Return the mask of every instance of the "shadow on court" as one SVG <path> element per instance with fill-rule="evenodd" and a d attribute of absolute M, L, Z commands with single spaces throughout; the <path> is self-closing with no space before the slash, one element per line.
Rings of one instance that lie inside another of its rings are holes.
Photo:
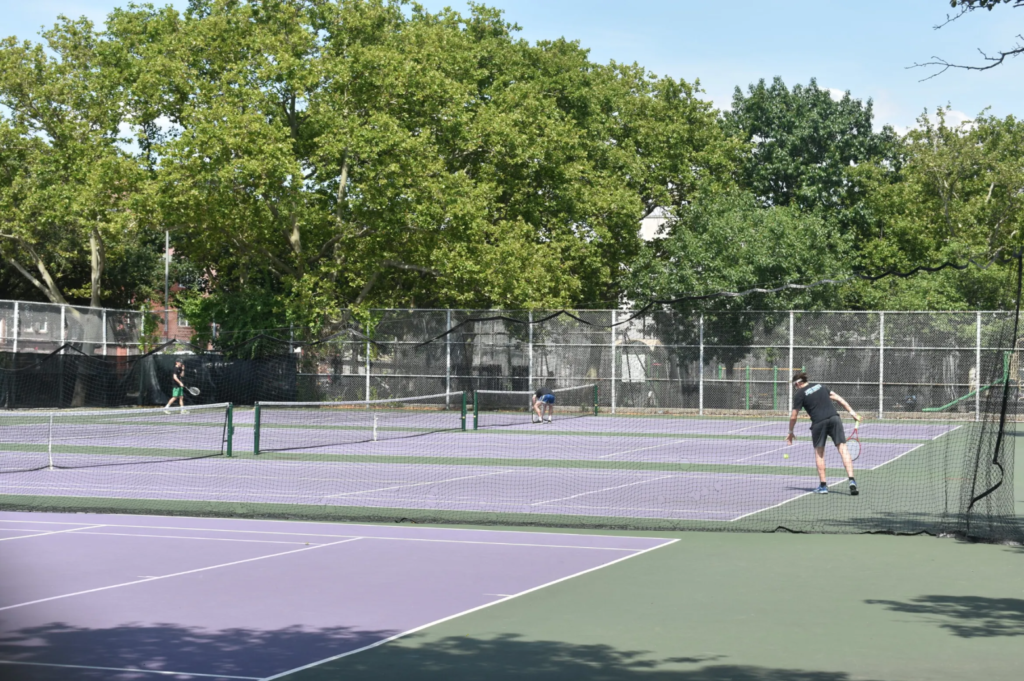
<path fill-rule="evenodd" d="M 966 596 L 949 596 L 929 595 L 920 597 L 907 602 L 884 600 L 866 600 L 868 604 L 883 606 L 896 612 L 922 616 L 960 637 L 967 638 L 1015 636 L 1024 636 L 1024 599 L 1008 598 L 989 598 Z"/>
<path fill-rule="evenodd" d="M 582 645 L 551 641 L 525 640 L 512 633 L 486 639 L 463 637 L 446 637 L 423 647 L 389 646 L 384 650 L 374 650 L 289 677 L 289 681 L 334 681 L 338 679 L 355 680 L 400 681 L 461 681 L 529 679 L 539 681 L 562 681 L 568 679 L 586 679 L 590 681 L 847 681 L 853 678 L 846 673 L 722 664 L 723 655 L 681 656 L 653 660 L 649 652 L 620 650 L 608 645 Z M 402 640 L 416 646 L 415 635 Z"/>
<path fill-rule="evenodd" d="M 0 637 L 0 660 L 51 664 L 119 668 L 140 668 L 148 670 L 192 673 L 173 677 L 188 680 L 201 677 L 192 675 L 257 678 L 300 666 L 370 644 L 395 633 L 391 631 L 372 631 L 338 627 L 312 630 L 296 626 L 278 630 L 231 629 L 215 631 L 166 624 L 130 625 L 100 629 L 74 627 L 56 622 L 51 624 L 8 632 Z M 155 678 L 153 674 L 21 665 L 0 664 L 0 678 L 30 681 L 94 681 L 130 681 Z"/>

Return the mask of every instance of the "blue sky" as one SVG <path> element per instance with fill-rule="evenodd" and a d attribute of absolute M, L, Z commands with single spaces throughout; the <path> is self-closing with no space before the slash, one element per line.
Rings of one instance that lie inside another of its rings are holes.
<path fill-rule="evenodd" d="M 719 107 L 728 108 L 734 87 L 780 75 L 789 86 L 817 77 L 820 87 L 851 91 L 853 97 L 875 100 L 876 124 L 890 123 L 904 132 L 924 109 L 949 104 L 966 119 L 989 107 L 995 116 L 1021 115 L 1024 108 L 1024 58 L 984 73 L 952 71 L 921 83 L 931 71 L 905 68 L 936 55 L 955 61 L 977 61 L 977 48 L 992 50 L 1011 46 L 1014 36 L 1024 30 L 1024 9 L 1002 8 L 992 13 L 977 12 L 937 31 L 932 29 L 949 13 L 948 0 L 778 0 L 631 0 L 493 0 L 487 3 L 505 10 L 507 19 L 522 26 L 521 37 L 531 41 L 564 37 L 580 41 L 595 61 L 635 62 L 660 75 L 696 80 Z M 4 0 L 0 34 L 35 39 L 40 26 L 52 24 L 58 14 L 85 15 L 100 23 L 112 7 L 128 4 L 119 0 Z M 461 0 L 421 0 L 428 9 L 436 10 L 448 5 L 465 12 L 467 5 Z M 188 2 L 177 0 L 171 3 L 182 9 Z"/>

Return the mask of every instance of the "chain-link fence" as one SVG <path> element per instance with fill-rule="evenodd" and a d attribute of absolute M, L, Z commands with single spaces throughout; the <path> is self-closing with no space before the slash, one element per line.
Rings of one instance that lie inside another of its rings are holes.
<path fill-rule="evenodd" d="M 683 315 L 665 308 L 639 317 L 627 310 L 553 311 L 427 310 L 373 310 L 373 322 L 349 339 L 319 344 L 296 344 L 280 351 L 295 373 L 274 382 L 273 399 L 316 400 L 359 400 L 481 390 L 518 391 L 597 384 L 601 408 L 614 412 L 715 414 L 749 412 L 787 412 L 791 399 L 791 377 L 796 371 L 806 371 L 812 380 L 824 382 L 865 413 L 888 416 L 937 413 L 980 419 L 987 389 L 1010 381 L 1016 391 L 1019 367 L 1013 347 L 1004 347 L 1014 315 L 1009 312 L 870 312 L 746 311 Z M 50 353 L 70 343 L 89 356 L 140 354 L 145 312 L 0 301 L 0 351 L 18 356 L 27 353 Z M 217 367 L 224 376 L 248 376 L 245 366 Z M 245 381 L 267 384 L 265 365 Z M 254 402 L 238 390 L 222 386 L 218 392 Z"/>
<path fill-rule="evenodd" d="M 139 354 L 142 342 L 146 312 L 16 301 L 0 300 L 0 352 L 25 353 L 50 353 L 67 344 L 86 345 L 90 353 L 100 355 Z"/>
<path fill-rule="evenodd" d="M 781 311 L 718 313 L 683 317 L 666 311 L 635 318 L 627 311 L 577 311 L 553 317 L 549 312 L 508 312 L 457 310 L 378 311 L 371 341 L 339 342 L 308 356 L 299 383 L 302 399 L 373 399 L 460 390 L 516 390 L 598 384 L 601 407 L 616 412 L 720 414 L 743 412 L 788 412 L 791 397 L 791 378 L 796 371 L 806 371 L 813 380 L 826 383 L 862 411 L 885 416 L 937 413 L 980 418 L 985 390 L 1010 380 L 1017 385 L 1017 364 L 1012 347 L 1002 347 L 1014 315 L 1007 312 L 825 312 Z"/>

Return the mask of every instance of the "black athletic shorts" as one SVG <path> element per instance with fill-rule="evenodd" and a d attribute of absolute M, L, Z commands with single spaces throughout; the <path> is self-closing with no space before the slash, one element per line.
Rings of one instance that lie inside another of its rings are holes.
<path fill-rule="evenodd" d="M 828 419 L 812 424 L 811 428 L 812 440 L 814 448 L 822 448 L 826 446 L 828 437 L 832 439 L 833 443 L 837 446 L 846 442 L 846 438 L 842 421 L 839 415 L 834 415 Z"/>

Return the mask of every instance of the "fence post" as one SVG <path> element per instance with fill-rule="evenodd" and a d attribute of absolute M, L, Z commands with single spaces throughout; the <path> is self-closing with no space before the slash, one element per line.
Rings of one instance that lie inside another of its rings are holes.
<path fill-rule="evenodd" d="M 981 312 L 978 310 L 976 324 L 976 341 L 975 388 L 975 420 L 980 421 L 980 399 L 982 378 L 981 377 Z"/>
<path fill-rule="evenodd" d="M 451 327 L 451 309 L 449 308 L 446 312 L 446 337 L 445 335 L 446 346 L 446 409 L 450 409 L 451 377 L 451 339 L 450 335 Z M 463 411 L 465 406 L 463 403 Z M 463 412 L 463 420 L 465 415 Z"/>
<path fill-rule="evenodd" d="M 107 356 L 107 311 L 105 307 L 102 310 L 101 322 L 102 328 L 102 352 L 103 356 Z"/>
<path fill-rule="evenodd" d="M 18 353 L 19 316 L 19 302 L 15 300 L 14 305 L 13 328 L 13 353 Z"/>
<path fill-rule="evenodd" d="M 532 381 L 533 375 L 533 314 L 531 310 L 528 314 L 528 380 L 527 389 L 532 391 L 534 389 Z"/>
<path fill-rule="evenodd" d="M 370 377 L 371 364 L 370 361 L 370 342 L 366 340 L 365 373 L 366 374 L 365 381 L 365 401 L 369 403 L 370 397 L 371 384 Z"/>
<path fill-rule="evenodd" d="M 795 317 L 794 312 L 792 309 L 789 314 L 789 352 L 788 357 L 789 371 L 794 373 L 794 329 Z M 787 381 L 788 385 L 788 403 L 787 410 L 791 409 L 793 402 L 793 382 L 791 378 Z"/>
<path fill-rule="evenodd" d="M 884 352 L 885 316 L 884 312 L 880 312 L 879 343 L 879 368 L 878 391 L 878 417 L 882 418 L 884 410 Z"/>
<path fill-rule="evenodd" d="M 616 388 L 615 379 L 616 375 L 615 336 L 616 330 L 615 326 L 617 319 L 617 310 L 611 310 L 611 383 L 610 398 L 611 402 L 610 407 L 612 415 L 616 413 Z"/>
<path fill-rule="evenodd" d="M 699 415 L 703 415 L 704 411 L 704 315 L 701 314 L 699 320 L 699 409 Z"/>
<path fill-rule="evenodd" d="M 64 354 L 65 352 L 64 346 L 66 342 L 66 306 L 61 304 L 60 317 L 60 339 L 61 347 L 60 354 Z"/>

